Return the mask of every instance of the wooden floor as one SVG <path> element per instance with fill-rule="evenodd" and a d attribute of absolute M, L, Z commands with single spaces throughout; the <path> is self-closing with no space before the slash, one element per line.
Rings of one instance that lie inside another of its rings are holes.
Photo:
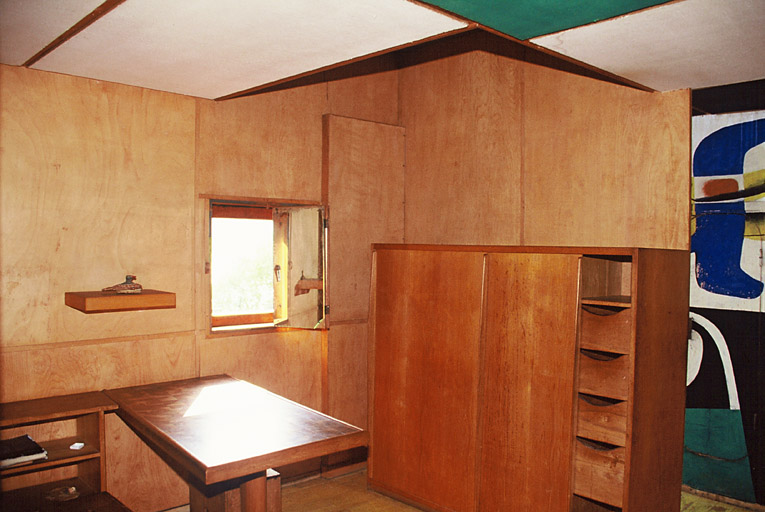
<path fill-rule="evenodd" d="M 366 471 L 361 471 L 329 480 L 318 478 L 292 485 L 287 485 L 282 488 L 283 512 L 359 512 L 363 511 L 376 512 L 417 512 L 417 509 L 366 489 Z M 681 496 L 681 512 L 748 512 L 752 510 L 763 510 L 759 508 L 743 508 L 683 492 Z"/>
<path fill-rule="evenodd" d="M 681 493 L 681 512 L 740 512 L 763 511 L 765 507 L 753 504 L 749 505 L 743 504 L 739 506 L 710 499 L 685 492 Z"/>
<path fill-rule="evenodd" d="M 354 473 L 330 479 L 317 478 L 294 484 L 282 486 L 282 512 L 359 512 L 363 511 L 376 512 L 415 512 L 419 510 L 380 494 L 366 490 L 366 471 L 359 471 Z"/>
<path fill-rule="evenodd" d="M 360 471 L 331 479 L 317 478 L 282 486 L 282 512 L 418 512 L 419 509 L 414 508 L 380 494 L 366 490 L 366 471 Z M 751 510 L 763 510 L 763 507 L 743 508 L 683 492 L 681 496 L 681 512 L 751 512 Z M 187 511 L 189 507 L 181 507 L 173 512 Z"/>

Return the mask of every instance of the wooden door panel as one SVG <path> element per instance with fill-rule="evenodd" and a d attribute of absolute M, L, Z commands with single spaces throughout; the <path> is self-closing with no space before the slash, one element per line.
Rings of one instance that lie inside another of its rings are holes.
<path fill-rule="evenodd" d="M 570 472 L 572 443 L 573 395 L 578 297 L 578 256 L 549 254 L 489 254 L 486 258 L 484 338 L 480 431 L 481 452 L 479 458 L 480 477 L 479 508 L 484 511 L 509 510 L 566 511 L 570 498 Z"/>
<path fill-rule="evenodd" d="M 376 254 L 376 277 L 374 293 L 374 318 L 373 393 L 369 476 L 372 486 L 418 502 L 436 510 L 472 511 L 475 506 L 475 478 L 474 474 L 476 447 L 478 376 L 482 288 L 483 254 L 478 252 L 408 251 L 380 250 Z"/>

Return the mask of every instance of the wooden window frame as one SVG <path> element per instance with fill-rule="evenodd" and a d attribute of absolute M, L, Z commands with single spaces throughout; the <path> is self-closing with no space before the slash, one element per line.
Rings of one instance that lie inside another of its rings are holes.
<path fill-rule="evenodd" d="M 326 278 L 328 227 L 325 206 L 316 202 L 235 197 L 225 197 L 200 194 L 199 198 L 207 200 L 208 227 L 206 268 L 208 293 L 206 307 L 208 318 L 208 337 L 229 336 L 234 333 L 251 332 L 263 332 L 298 329 L 323 330 L 328 328 L 328 305 L 326 291 Z M 273 248 L 274 252 L 274 311 L 239 315 L 212 316 L 211 282 L 208 277 L 211 271 L 212 221 L 213 217 L 272 220 L 274 224 Z M 305 209 L 319 212 L 317 231 L 310 227 L 311 217 L 298 212 Z M 312 244 L 318 242 L 318 263 L 306 255 L 316 253 Z M 315 303 L 315 308 L 306 307 L 306 299 Z M 313 239 L 313 235 L 306 234 L 317 232 L 318 239 Z M 314 319 L 308 311 L 316 310 Z"/>

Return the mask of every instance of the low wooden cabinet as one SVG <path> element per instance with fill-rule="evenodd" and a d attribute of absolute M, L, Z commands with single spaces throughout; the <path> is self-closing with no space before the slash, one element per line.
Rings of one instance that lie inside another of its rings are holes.
<path fill-rule="evenodd" d="M 46 510 L 55 504 L 54 494 L 58 493 L 63 501 L 74 503 L 74 498 L 91 503 L 101 503 L 106 490 L 104 451 L 105 446 L 104 425 L 104 413 L 118 409 L 117 405 L 101 392 L 84 393 L 0 404 L 0 436 L 5 439 L 28 434 L 48 452 L 48 458 L 30 463 L 0 469 L 0 501 L 7 510 Z M 75 443 L 84 443 L 81 449 L 69 448 Z M 69 496 L 63 495 L 65 489 L 70 489 Z"/>
<path fill-rule="evenodd" d="M 554 512 L 679 510 L 680 500 L 688 306 L 687 251 L 615 248 L 469 247 L 379 245 L 375 246 L 370 324 L 370 454 L 368 476 L 372 488 L 434 510 L 453 511 L 533 510 Z"/>

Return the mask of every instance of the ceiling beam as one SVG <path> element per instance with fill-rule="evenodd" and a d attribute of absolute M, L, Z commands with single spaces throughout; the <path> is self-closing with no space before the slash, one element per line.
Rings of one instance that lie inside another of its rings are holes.
<path fill-rule="evenodd" d="M 295 82 L 332 70 L 348 66 L 360 62 L 408 48 L 462 33 L 471 31 L 476 29 L 477 25 L 470 22 L 467 26 L 454 30 L 437 34 L 420 40 L 407 43 L 361 56 L 341 62 L 332 64 L 316 69 L 250 88 L 245 90 L 232 93 L 221 97 L 215 98 L 216 101 L 220 101 L 238 98 L 255 94 L 265 89 L 271 89 L 284 84 Z"/>
<path fill-rule="evenodd" d="M 126 0 L 106 0 L 98 7 L 58 37 L 29 59 L 22 65 L 25 67 L 30 67 L 47 55 L 83 30 L 91 25 L 110 12 Z"/>

